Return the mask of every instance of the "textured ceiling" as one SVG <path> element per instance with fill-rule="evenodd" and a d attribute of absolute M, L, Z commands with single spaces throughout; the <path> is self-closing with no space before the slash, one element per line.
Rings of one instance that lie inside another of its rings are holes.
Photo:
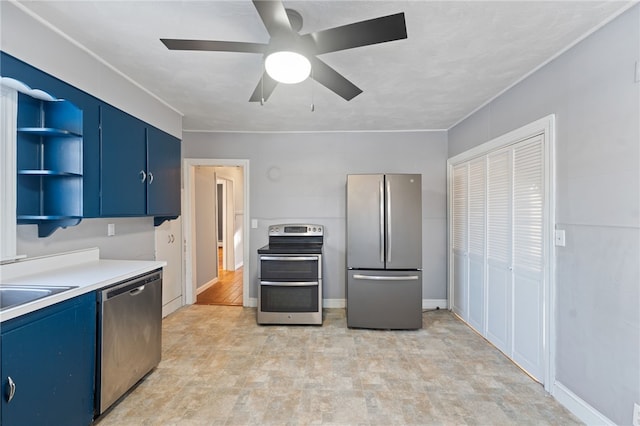
<path fill-rule="evenodd" d="M 216 1 L 102 1 L 19 1 L 23 5 L 183 114 L 183 129 L 188 130 L 223 131 L 307 131 L 447 129 L 586 34 L 629 6 L 629 2 L 578 1 L 500 2 L 367 1 L 284 1 L 285 6 L 297 10 L 305 19 L 300 34 L 405 11 L 408 39 L 321 55 L 321 59 L 362 89 L 363 93 L 348 102 L 311 80 L 295 85 L 279 85 L 264 106 L 248 101 L 263 70 L 261 55 L 244 53 L 168 51 L 158 38 L 208 39 L 267 43 L 270 38 L 250 0 Z"/>

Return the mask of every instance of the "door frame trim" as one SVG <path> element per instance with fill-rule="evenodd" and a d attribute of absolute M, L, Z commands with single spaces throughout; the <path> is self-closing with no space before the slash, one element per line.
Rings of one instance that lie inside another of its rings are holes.
<path fill-rule="evenodd" d="M 453 167 L 458 164 L 489 153 L 496 150 L 522 141 L 537 135 L 543 135 L 544 141 L 544 174 L 545 182 L 544 195 L 547 202 L 544 213 L 543 244 L 545 249 L 544 262 L 546 266 L 544 274 L 543 303 L 543 360 L 544 364 L 543 383 L 545 391 L 553 394 L 556 373 L 555 356 L 556 326 L 555 322 L 556 312 L 556 285 L 555 281 L 556 257 L 554 234 L 556 225 L 555 212 L 556 203 L 555 184 L 555 159 L 556 119 L 554 113 L 499 136 L 448 159 L 447 164 L 447 269 L 448 310 L 452 310 L 452 301 L 454 296 L 453 279 L 453 260 L 451 256 L 453 236 L 452 221 L 451 213 L 453 209 L 453 201 L 450 196 L 452 189 Z"/>
<path fill-rule="evenodd" d="M 195 199 L 194 175 L 196 166 L 225 167 L 241 167 L 243 171 L 243 222 L 242 226 L 243 246 L 243 264 L 246 268 L 243 272 L 243 307 L 251 307 L 249 296 L 249 276 L 248 265 L 250 245 L 249 220 L 250 215 L 249 194 L 249 180 L 250 172 L 248 159 L 219 159 L 197 158 L 183 158 L 183 167 L 184 196 L 183 211 L 183 238 L 185 242 L 185 304 L 191 304 L 195 303 L 197 296 L 195 277 L 195 261 L 194 250 L 195 240 L 194 233 L 195 213 L 193 206 Z"/>

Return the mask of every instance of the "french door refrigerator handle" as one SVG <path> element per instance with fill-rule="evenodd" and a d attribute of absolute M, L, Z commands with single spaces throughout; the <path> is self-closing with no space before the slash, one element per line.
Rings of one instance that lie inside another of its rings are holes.
<path fill-rule="evenodd" d="M 379 234 L 380 252 L 380 262 L 384 264 L 384 186 L 384 179 L 380 181 L 379 190 L 379 218 L 380 230 Z"/>
<path fill-rule="evenodd" d="M 386 244 L 387 250 L 386 257 L 386 261 L 389 265 L 392 260 L 391 256 L 392 242 L 392 233 L 391 200 L 391 183 L 387 178 L 386 183 L 386 198 L 387 216 L 386 221 L 387 219 L 387 233 Z"/>
<path fill-rule="evenodd" d="M 360 280 L 384 281 L 395 281 L 416 280 L 420 279 L 418 275 L 394 276 L 382 276 L 372 275 L 354 274 L 352 278 Z"/>

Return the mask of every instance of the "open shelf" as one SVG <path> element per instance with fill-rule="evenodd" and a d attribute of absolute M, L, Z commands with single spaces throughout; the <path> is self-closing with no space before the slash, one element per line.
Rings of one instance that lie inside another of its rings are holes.
<path fill-rule="evenodd" d="M 77 133 L 66 130 L 53 128 L 24 127 L 16 129 L 20 133 L 37 135 L 42 136 L 65 137 L 80 137 L 83 135 Z"/>
<path fill-rule="evenodd" d="M 69 102 L 62 100 L 49 101 L 32 98 L 24 94 L 19 94 L 18 103 L 17 156 L 18 174 L 17 187 L 17 224 L 37 224 L 39 237 L 50 236 L 57 228 L 76 225 L 82 220 L 82 186 L 83 182 L 82 151 L 83 147 L 82 128 L 82 111 Z"/>

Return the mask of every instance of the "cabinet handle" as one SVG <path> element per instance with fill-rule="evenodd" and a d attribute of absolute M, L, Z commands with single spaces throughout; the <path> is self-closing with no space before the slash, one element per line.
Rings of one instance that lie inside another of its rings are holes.
<path fill-rule="evenodd" d="M 15 394 L 16 388 L 15 382 L 13 380 L 10 376 L 8 376 L 7 391 L 7 404 L 9 401 L 10 403 L 13 398 Z"/>
<path fill-rule="evenodd" d="M 168 235 L 168 243 L 170 244 L 172 242 L 171 235 Z"/>
<path fill-rule="evenodd" d="M 147 176 L 144 170 L 141 170 L 139 174 L 141 177 L 141 182 L 145 182 Z"/>
<path fill-rule="evenodd" d="M 171 243 L 174 243 L 175 242 L 175 238 L 173 234 L 171 234 Z"/>
<path fill-rule="evenodd" d="M 154 180 L 154 176 L 153 176 L 152 172 L 148 172 L 148 178 L 149 176 L 148 183 L 148 184 L 152 184 L 153 180 Z"/>

